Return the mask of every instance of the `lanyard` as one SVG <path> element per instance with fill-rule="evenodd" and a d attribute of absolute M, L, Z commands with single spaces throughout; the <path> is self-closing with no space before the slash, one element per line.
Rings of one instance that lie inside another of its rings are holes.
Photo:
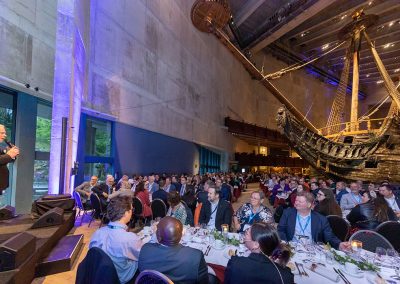
<path fill-rule="evenodd" d="M 111 229 L 121 229 L 125 230 L 123 227 L 111 225 L 106 225 Z"/>
<path fill-rule="evenodd" d="M 303 235 L 305 235 L 305 231 L 307 228 L 310 222 L 311 218 L 311 216 L 308 216 L 307 219 L 306 223 L 303 229 L 303 226 L 302 226 L 300 217 L 297 213 L 297 220 L 301 231 Z"/>
<path fill-rule="evenodd" d="M 256 213 L 253 213 L 251 210 L 251 214 L 249 218 L 248 222 L 250 225 L 255 216 L 259 214 L 260 213 L 262 208 L 261 209 L 261 205 Z"/>

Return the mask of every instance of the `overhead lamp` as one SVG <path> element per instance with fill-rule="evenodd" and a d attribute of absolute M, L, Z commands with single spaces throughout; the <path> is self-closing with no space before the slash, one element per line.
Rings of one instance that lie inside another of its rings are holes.
<path fill-rule="evenodd" d="M 370 77 L 370 74 L 366 74 L 365 77 L 368 77 L 366 78 Z"/>
<path fill-rule="evenodd" d="M 346 18 L 347 16 L 347 14 L 346 14 L 342 16 L 341 19 L 342 20 Z"/>
<path fill-rule="evenodd" d="M 324 50 L 328 48 L 329 48 L 329 44 L 329 43 L 322 46 L 322 50 Z"/>
<path fill-rule="evenodd" d="M 395 73 L 400 72 L 400 68 L 396 69 L 394 71 Z"/>
<path fill-rule="evenodd" d="M 379 80 L 375 83 L 380 84 L 381 84 L 385 81 L 382 80 Z"/>
<path fill-rule="evenodd" d="M 389 23 L 389 27 L 393 26 L 394 25 L 394 21 L 393 21 Z"/>

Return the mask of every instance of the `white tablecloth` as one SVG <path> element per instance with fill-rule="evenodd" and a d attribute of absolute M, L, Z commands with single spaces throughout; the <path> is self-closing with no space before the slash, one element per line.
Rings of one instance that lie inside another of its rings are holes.
<path fill-rule="evenodd" d="M 311 265 L 312 261 L 311 262 L 304 261 L 304 259 L 310 259 L 306 253 L 295 253 L 294 257 L 290 260 L 291 264 L 294 268 L 292 271 L 295 277 L 295 283 L 302 284 L 321 284 L 336 283 L 320 275 L 308 269 Z M 222 249 L 217 249 L 207 242 L 209 241 L 205 237 L 205 241 L 202 243 L 190 241 L 183 243 L 186 245 L 193 248 L 201 250 L 204 254 L 209 244 L 211 248 L 208 255 L 204 255 L 206 263 L 221 265 L 226 267 L 229 260 L 228 253 L 229 249 L 235 250 L 239 248 L 231 245 L 227 245 Z M 313 258 L 312 260 L 318 263 L 320 262 L 326 265 L 321 267 L 331 271 L 334 276 L 337 273 L 332 268 L 340 269 L 352 284 L 376 283 L 374 282 L 370 282 L 377 278 L 377 274 L 370 272 L 363 272 L 361 277 L 355 277 L 347 274 L 343 266 L 335 261 L 334 261 L 333 265 L 329 264 L 323 259 L 316 260 Z M 380 275 L 385 279 L 390 281 L 386 283 L 396 284 L 395 283 L 400 284 L 400 281 L 389 277 L 395 274 L 395 270 L 388 268 L 382 268 Z M 298 271 L 294 263 L 296 262 L 302 264 L 305 270 L 309 276 L 300 276 Z M 361 253 L 364 257 L 373 258 L 373 254 L 363 250 Z M 230 233 L 231 237 L 237 238 L 239 235 Z M 248 256 L 250 253 L 247 249 L 243 256 Z M 341 277 L 337 283 L 344 283 Z M 143 241 L 147 242 L 150 240 L 150 236 Z M 209 267 L 209 272 L 214 274 L 212 270 Z M 192 238 L 196 241 L 199 241 L 199 238 Z"/>

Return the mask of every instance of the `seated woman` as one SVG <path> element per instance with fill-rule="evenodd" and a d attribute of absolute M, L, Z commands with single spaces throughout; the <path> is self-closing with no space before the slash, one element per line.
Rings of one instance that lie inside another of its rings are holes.
<path fill-rule="evenodd" d="M 187 221 L 187 212 L 185 207 L 181 202 L 181 200 L 178 192 L 177 191 L 173 191 L 168 194 L 168 203 L 170 207 L 169 208 L 167 212 L 166 216 L 170 216 L 175 218 L 179 220 L 182 224 L 182 225 L 186 225 Z"/>
<path fill-rule="evenodd" d="M 143 182 L 139 182 L 141 183 L 137 184 L 134 195 L 136 197 L 142 202 L 143 208 L 143 217 L 147 218 L 148 217 L 152 216 L 152 211 L 150 205 L 150 201 L 148 188 L 145 188 L 145 184 Z"/>
<path fill-rule="evenodd" d="M 370 191 L 365 191 L 362 195 L 362 203 L 355 206 L 347 216 L 347 220 L 351 223 L 352 227 L 359 229 L 364 229 L 373 230 L 381 223 L 387 221 L 396 221 L 397 217 L 393 211 L 382 196 L 378 196 L 375 198 L 373 198 Z"/>
<path fill-rule="evenodd" d="M 291 271 L 286 265 L 290 257 L 290 251 L 286 246 L 282 244 L 277 232 L 271 225 L 264 223 L 254 223 L 245 233 L 245 245 L 252 253 L 247 257 L 232 256 L 227 265 L 225 273 L 224 283 L 228 284 L 241 283 L 275 283 L 279 284 L 290 283 L 294 283 L 294 276 Z"/>
<path fill-rule="evenodd" d="M 313 210 L 325 216 L 331 215 L 335 215 L 341 217 L 342 219 L 342 212 L 340 207 L 336 201 L 335 197 L 331 189 L 327 188 L 322 188 L 318 191 L 317 196 L 318 203 Z"/>
<path fill-rule="evenodd" d="M 260 191 L 251 193 L 250 203 L 246 203 L 241 206 L 236 212 L 233 218 L 235 229 L 239 232 L 243 232 L 254 223 L 259 222 L 272 223 L 274 222 L 272 213 L 269 208 L 265 207 L 262 203 L 263 203 L 265 197 L 264 192 Z"/>

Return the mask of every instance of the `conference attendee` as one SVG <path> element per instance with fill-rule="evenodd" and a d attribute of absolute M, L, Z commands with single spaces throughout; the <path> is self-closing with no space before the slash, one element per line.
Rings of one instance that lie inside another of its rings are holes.
<path fill-rule="evenodd" d="M 303 185 L 299 184 L 298 184 L 296 188 L 296 189 L 293 190 L 290 194 L 288 198 L 289 202 L 289 206 L 292 207 L 293 207 L 297 196 L 297 193 L 302 192 L 304 189 Z"/>
<path fill-rule="evenodd" d="M 232 193 L 230 185 L 229 185 L 221 179 L 216 179 L 216 181 L 215 183 L 218 188 L 219 186 L 221 190 L 221 194 L 220 198 L 221 200 L 225 200 L 229 202 L 231 202 Z"/>
<path fill-rule="evenodd" d="M 178 220 L 172 217 L 166 216 L 160 220 L 160 221 L 157 225 L 156 236 L 159 243 L 148 243 L 143 246 L 140 252 L 139 259 L 139 271 L 150 270 L 155 270 L 164 274 L 168 277 L 175 283 L 208 283 L 208 269 L 202 252 L 203 251 L 186 246 L 181 245 L 180 241 L 182 237 L 183 229 L 182 223 Z"/>
<path fill-rule="evenodd" d="M 362 198 L 360 192 L 360 187 L 358 183 L 354 182 L 353 181 L 350 185 L 350 188 L 351 192 L 342 196 L 340 204 L 342 211 L 346 210 L 350 210 L 356 206 L 357 205 L 361 203 Z"/>
<path fill-rule="evenodd" d="M 151 194 L 158 190 L 159 188 L 158 182 L 157 184 L 155 181 L 155 177 L 153 174 L 148 177 L 149 184 L 148 182 L 148 189 L 150 194 Z"/>
<path fill-rule="evenodd" d="M 314 211 L 319 213 L 325 216 L 334 215 L 338 216 L 342 218 L 342 212 L 340 207 L 337 203 L 334 195 L 331 189 L 329 188 L 321 188 L 317 194 L 317 198 L 318 204 L 315 206 Z"/>
<path fill-rule="evenodd" d="M 310 191 L 314 196 L 315 199 L 317 195 L 317 193 L 318 193 L 320 189 L 318 183 L 316 182 L 311 182 L 310 185 Z"/>
<path fill-rule="evenodd" d="M 220 200 L 220 188 L 215 186 L 208 189 L 208 201 L 203 204 L 200 212 L 199 221 L 200 224 L 206 224 L 210 230 L 215 229 L 221 231 L 221 224 L 227 224 L 231 227 L 232 217 L 232 211 L 230 203 L 224 200 Z"/>
<path fill-rule="evenodd" d="M 82 202 L 85 207 L 90 207 L 90 195 L 92 192 L 92 188 L 96 186 L 98 183 L 98 177 L 93 175 L 89 181 L 84 182 L 78 186 L 74 189 L 80 195 Z"/>
<path fill-rule="evenodd" d="M 129 178 L 128 175 L 123 175 L 119 182 L 118 181 L 117 187 L 116 185 L 117 190 L 123 189 L 126 190 L 130 190 L 132 186 L 133 185 L 129 182 Z"/>
<path fill-rule="evenodd" d="M 171 181 L 171 177 L 166 177 L 165 181 L 164 190 L 164 191 L 168 193 L 176 190 L 175 185 L 173 185 Z"/>
<path fill-rule="evenodd" d="M 383 196 L 389 206 L 394 212 L 399 219 L 400 217 L 400 198 L 398 195 L 394 194 L 393 189 L 390 184 L 386 183 L 383 184 L 379 186 L 379 193 Z"/>
<path fill-rule="evenodd" d="M 296 241 L 307 240 L 310 242 L 321 242 L 328 243 L 335 249 L 347 250 L 352 246 L 347 242 L 342 242 L 334 235 L 326 217 L 312 210 L 314 202 L 314 197 L 312 193 L 306 192 L 303 191 L 297 195 L 294 208 L 288 208 L 284 211 L 282 216 L 278 225 L 278 233 L 282 240 L 287 241 Z"/>
<path fill-rule="evenodd" d="M 274 186 L 271 193 L 270 199 L 270 203 L 273 205 L 274 205 L 277 193 L 283 193 L 290 192 L 290 188 L 288 184 L 287 185 L 286 180 L 285 178 L 281 178 L 279 181 L 279 183 Z"/>
<path fill-rule="evenodd" d="M 351 191 L 347 189 L 345 182 L 341 181 L 338 181 L 336 184 L 336 200 L 338 204 L 340 204 L 342 196 L 349 193 Z"/>
<path fill-rule="evenodd" d="M 118 196 L 112 199 L 111 199 L 107 208 L 107 216 L 110 221 L 108 225 L 97 230 L 93 235 L 90 241 L 89 248 L 97 247 L 103 250 L 112 260 L 116 269 L 120 282 L 123 284 L 131 281 L 134 276 L 138 266 L 139 254 L 143 244 L 140 238 L 136 234 L 127 231 L 128 229 L 126 224 L 130 221 L 132 214 L 132 199 L 127 196 Z"/>
<path fill-rule="evenodd" d="M 208 180 L 204 181 L 204 184 L 201 190 L 196 194 L 198 204 L 199 203 L 203 203 L 203 204 L 208 201 L 208 189 L 211 187 L 216 187 L 215 183 L 214 183 L 210 180 L 206 179 Z"/>
<path fill-rule="evenodd" d="M 169 192 L 167 201 L 169 205 L 169 208 L 166 215 L 166 216 L 170 216 L 175 218 L 179 220 L 183 225 L 187 225 L 187 212 L 185 207 L 182 203 L 179 195 L 178 192 L 174 191 L 170 193 Z"/>
<path fill-rule="evenodd" d="M 264 200 L 265 196 L 264 192 L 260 191 L 257 191 L 252 193 L 250 198 L 250 202 L 242 205 L 236 212 L 233 218 L 235 228 L 238 232 L 242 232 L 249 228 L 253 224 L 259 222 L 270 223 L 274 223 L 273 215 L 270 209 L 263 205 Z"/>
<path fill-rule="evenodd" d="M 160 185 L 159 189 L 152 194 L 152 201 L 154 201 L 156 199 L 161 199 L 165 204 L 168 209 L 168 192 L 166 192 L 165 187 L 163 183 L 165 181 L 161 180 L 160 179 L 159 184 Z"/>
<path fill-rule="evenodd" d="M 370 191 L 365 191 L 362 195 L 362 203 L 355 206 L 350 212 L 347 216 L 347 219 L 353 227 L 360 229 L 364 229 L 373 230 L 381 223 L 387 221 L 396 221 L 397 217 L 393 211 L 382 196 L 379 196 L 375 198 L 372 196 Z"/>
<path fill-rule="evenodd" d="M 181 187 L 181 185 L 178 181 L 176 176 L 175 175 L 171 177 L 171 183 L 174 185 L 175 189 L 179 191 Z"/>
<path fill-rule="evenodd" d="M 2 195 L 3 190 L 7 189 L 9 186 L 9 171 L 7 166 L 9 163 L 14 161 L 19 154 L 20 152 L 18 148 L 19 147 L 14 146 L 5 148 L 0 147 L 0 195 Z M 2 143 L 6 140 L 7 136 L 6 129 L 4 125 L 0 124 L 0 143 Z"/>
<path fill-rule="evenodd" d="M 256 283 L 274 283 L 285 284 L 294 283 L 294 276 L 291 271 L 286 265 L 290 257 L 290 251 L 282 244 L 278 234 L 275 229 L 271 225 L 264 223 L 254 223 L 249 229 L 245 231 L 245 245 L 251 252 L 248 257 L 232 256 L 229 261 L 225 270 L 224 283 L 229 284 Z"/>
<path fill-rule="evenodd" d="M 92 186 L 92 191 L 97 194 L 100 200 L 101 205 L 103 209 L 103 212 L 106 211 L 108 197 L 113 193 L 116 191 L 116 186 L 114 178 L 112 175 L 107 175 L 105 183 L 101 183 L 93 187 Z"/>
<path fill-rule="evenodd" d="M 196 200 L 194 186 L 188 183 L 187 177 L 183 176 L 181 178 L 181 186 L 179 190 L 179 193 L 181 198 L 187 205 L 192 211 L 192 213 L 193 213 L 196 206 Z"/>
<path fill-rule="evenodd" d="M 136 187 L 136 189 L 134 195 L 136 197 L 141 201 L 143 208 L 143 217 L 146 218 L 151 217 L 152 215 L 151 205 L 150 200 L 149 194 L 150 194 L 148 189 L 146 185 L 145 187 L 145 183 L 141 182 Z"/>

